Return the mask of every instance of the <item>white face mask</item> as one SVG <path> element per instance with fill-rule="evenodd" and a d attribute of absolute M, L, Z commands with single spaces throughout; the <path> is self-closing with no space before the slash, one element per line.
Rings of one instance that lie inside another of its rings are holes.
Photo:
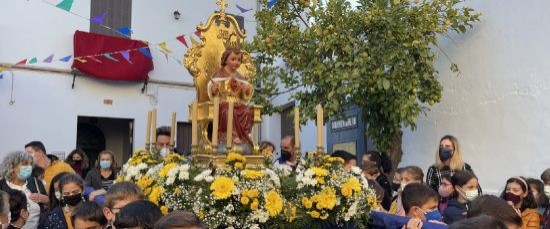
<path fill-rule="evenodd" d="M 546 196 L 550 198 L 550 185 L 545 185 L 544 188 L 544 192 Z"/>
<path fill-rule="evenodd" d="M 61 201 L 61 196 L 60 192 L 56 191 L 58 192 L 55 192 L 55 196 L 58 201 Z"/>
<path fill-rule="evenodd" d="M 162 148 L 160 151 L 160 153 L 162 157 L 166 157 L 170 152 L 171 151 L 167 148 Z"/>
<path fill-rule="evenodd" d="M 464 194 L 463 195 L 464 199 L 469 200 L 467 201 L 471 201 L 474 200 L 477 196 L 478 198 L 479 193 L 478 190 L 473 190 L 465 191 L 464 189 L 460 188 Z"/>

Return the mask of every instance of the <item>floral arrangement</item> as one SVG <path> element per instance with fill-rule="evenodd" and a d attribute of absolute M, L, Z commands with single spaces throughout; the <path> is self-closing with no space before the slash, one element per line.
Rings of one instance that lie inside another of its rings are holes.
<path fill-rule="evenodd" d="M 164 215 L 170 211 L 181 210 L 193 212 L 211 228 L 294 228 L 306 226 L 313 228 L 328 226 L 341 226 L 354 221 L 360 228 L 368 218 L 371 209 L 376 203 L 376 196 L 363 177 L 359 168 L 355 167 L 349 172 L 342 168 L 343 160 L 327 156 L 314 158 L 306 161 L 299 167 L 303 169 L 288 175 L 270 169 L 270 162 L 263 165 L 248 165 L 245 156 L 237 153 L 229 153 L 225 160 L 226 167 L 216 168 L 209 168 L 204 165 L 190 163 L 187 159 L 177 154 L 170 154 L 164 158 L 138 150 L 134 155 L 123 167 L 116 181 L 129 181 L 134 182 L 143 189 L 148 199 L 159 205 Z M 264 153 L 265 157 L 272 156 Z"/>
<path fill-rule="evenodd" d="M 369 187 L 366 178 L 363 177 L 361 169 L 357 167 L 353 167 L 349 170 L 345 170 L 341 165 L 345 162 L 340 158 L 326 156 L 306 161 L 304 168 L 296 174 L 295 190 L 296 194 L 293 201 L 298 208 L 298 217 L 303 223 L 312 227 L 341 227 L 345 225 L 354 224 L 360 228 L 368 222 L 368 217 L 372 208 L 376 208 L 376 195 L 373 189 Z"/>

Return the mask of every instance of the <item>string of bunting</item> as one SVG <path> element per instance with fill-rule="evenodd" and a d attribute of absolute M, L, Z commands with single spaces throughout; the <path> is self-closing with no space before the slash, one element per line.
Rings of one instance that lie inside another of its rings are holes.
<path fill-rule="evenodd" d="M 137 51 L 149 58 L 152 59 L 152 55 L 146 47 L 131 49 L 105 53 L 100 53 L 92 55 L 80 56 L 64 55 L 62 58 L 54 59 L 55 55 L 51 54 L 39 62 L 38 57 L 26 58 L 14 64 L 4 64 L 0 66 L 0 79 L 4 79 L 2 72 L 6 69 L 15 66 L 31 65 L 41 63 L 51 63 L 55 61 L 64 62 L 68 62 L 72 59 L 81 63 L 85 63 L 89 60 L 100 63 L 104 62 L 98 58 L 102 57 L 111 61 L 119 62 L 119 59 L 113 56 L 118 54 L 128 63 L 132 64 L 130 57 L 130 52 Z M 103 24 L 108 12 L 104 12 L 90 18 L 78 14 L 71 11 L 74 0 L 63 0 L 56 5 L 45 0 L 41 0 L 46 4 L 63 10 L 69 13 L 84 19 L 123 36 L 129 39 L 133 32 L 131 28 L 127 27 L 123 27 L 115 29 Z M 173 51 L 168 48 L 168 42 L 173 40 L 168 40 L 156 44 L 154 47 L 164 54 L 167 60 L 169 57 L 176 61 L 179 65 L 183 65 L 182 61 L 172 55 Z M 178 42 L 182 44 L 187 48 L 189 48 L 185 35 L 180 35 L 175 38 Z M 242 13 L 246 13 L 254 9 L 252 8 L 246 8 L 236 4 L 236 8 Z M 194 36 L 188 36 L 192 44 L 200 43 L 192 37 Z M 193 34 L 199 38 L 201 35 L 200 31 L 195 31 Z M 146 41 L 142 41 L 149 45 L 150 42 Z M 277 0 L 269 0 L 273 2 Z"/>

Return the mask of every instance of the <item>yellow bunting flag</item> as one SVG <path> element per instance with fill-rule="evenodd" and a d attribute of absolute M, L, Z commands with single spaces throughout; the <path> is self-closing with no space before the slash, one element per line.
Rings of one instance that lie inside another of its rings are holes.
<path fill-rule="evenodd" d="M 163 43 L 158 44 L 158 46 L 163 52 L 169 54 L 173 52 L 167 48 L 167 46 L 166 42 L 161 42 Z"/>

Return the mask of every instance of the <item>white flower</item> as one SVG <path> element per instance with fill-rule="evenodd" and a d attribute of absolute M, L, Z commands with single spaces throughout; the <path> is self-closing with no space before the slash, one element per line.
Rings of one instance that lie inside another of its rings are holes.
<path fill-rule="evenodd" d="M 188 180 L 189 178 L 189 172 L 184 171 L 180 171 L 178 179 L 179 178 L 181 180 Z"/>
<path fill-rule="evenodd" d="M 210 176 L 207 176 L 203 179 L 208 182 L 212 182 L 214 179 L 214 177 L 209 175 Z"/>
<path fill-rule="evenodd" d="M 361 175 L 362 173 L 362 172 L 361 168 L 357 167 L 358 166 L 353 166 L 351 169 L 352 172 L 356 175 Z"/>
<path fill-rule="evenodd" d="M 249 228 L 252 229 L 260 229 L 260 228 L 258 224 L 254 224 Z"/>
<path fill-rule="evenodd" d="M 180 166 L 180 171 L 188 171 L 190 169 L 190 165 L 189 164 L 185 164 Z"/>
<path fill-rule="evenodd" d="M 197 175 L 194 179 L 194 181 L 202 181 L 205 177 L 210 175 L 213 172 L 210 170 L 206 170 Z"/>
<path fill-rule="evenodd" d="M 345 212 L 344 219 L 345 221 L 349 221 L 350 219 L 356 215 L 357 211 L 358 201 L 355 201 L 350 207 L 346 213 Z"/>
<path fill-rule="evenodd" d="M 178 174 L 179 170 L 179 169 L 175 167 L 175 168 L 170 169 L 167 174 L 167 176 L 172 177 L 174 177 Z"/>
<path fill-rule="evenodd" d="M 265 211 L 257 210 L 255 211 L 253 211 L 252 214 L 251 218 L 253 221 L 257 221 L 256 220 L 261 223 L 266 223 L 269 218 L 269 213 Z"/>
<path fill-rule="evenodd" d="M 314 171 L 310 169 L 308 169 L 304 172 L 304 176 L 309 177 L 313 177 L 313 175 L 315 175 Z"/>
<path fill-rule="evenodd" d="M 225 209 L 227 211 L 231 212 L 235 209 L 234 208 L 232 204 L 230 204 L 226 206 Z"/>
<path fill-rule="evenodd" d="M 166 184 L 169 185 L 173 184 L 175 180 L 175 177 L 168 177 L 166 181 Z"/>

